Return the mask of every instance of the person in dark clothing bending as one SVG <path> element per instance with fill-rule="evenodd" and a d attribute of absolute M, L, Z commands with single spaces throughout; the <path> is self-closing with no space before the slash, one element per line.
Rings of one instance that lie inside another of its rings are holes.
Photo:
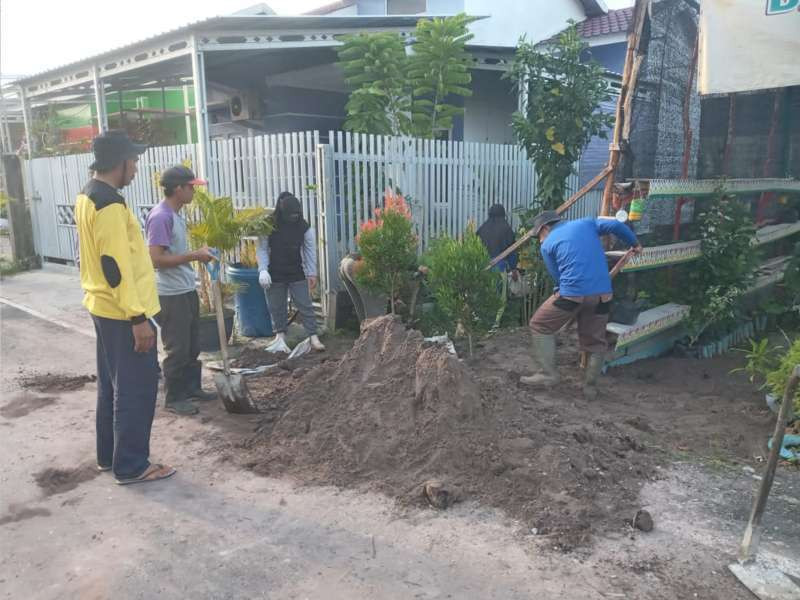
<path fill-rule="evenodd" d="M 486 247 L 492 260 L 503 251 L 514 243 L 516 235 L 506 219 L 505 208 L 499 204 L 495 204 L 489 210 L 488 219 L 481 226 L 476 233 Z M 518 277 L 517 266 L 518 254 L 514 252 L 494 266 L 493 270 L 502 273 L 500 294 L 502 302 L 495 319 L 495 327 L 498 329 L 507 305 L 508 287 L 508 279 L 506 273 L 511 272 L 515 282 Z"/>
<path fill-rule="evenodd" d="M 605 254 L 600 236 L 612 234 L 626 243 L 638 254 L 642 248 L 632 230 L 624 224 L 612 219 L 592 218 L 563 222 L 555 211 L 545 211 L 534 219 L 533 229 L 540 242 L 541 254 L 547 269 L 555 284 L 554 294 L 540 306 L 529 323 L 533 334 L 534 358 L 541 372 L 520 379 L 521 384 L 548 387 L 558 385 L 560 379 L 556 366 L 556 332 L 573 318 L 577 319 L 580 349 L 590 354 L 585 374 L 584 395 L 589 400 L 597 397 L 596 383 L 603 366 L 606 347 L 606 328 L 612 296 L 612 286 Z"/>
<path fill-rule="evenodd" d="M 269 237 L 260 237 L 257 252 L 259 271 L 259 283 L 266 291 L 268 304 L 276 336 L 285 342 L 285 336 L 288 325 L 287 299 L 288 293 L 302 316 L 304 327 L 314 350 L 321 351 L 325 349 L 318 336 L 316 319 L 310 292 L 317 286 L 317 263 L 314 231 L 303 218 L 301 202 L 289 192 L 282 192 L 277 201 L 274 215 L 275 229 Z"/>

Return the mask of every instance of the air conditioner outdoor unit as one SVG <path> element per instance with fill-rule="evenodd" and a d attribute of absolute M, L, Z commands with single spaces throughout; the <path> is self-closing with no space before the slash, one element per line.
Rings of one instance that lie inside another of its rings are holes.
<path fill-rule="evenodd" d="M 255 120 L 259 118 L 261 113 L 259 96 L 253 92 L 243 92 L 232 96 L 229 101 L 229 105 L 232 121 L 246 120 Z"/>

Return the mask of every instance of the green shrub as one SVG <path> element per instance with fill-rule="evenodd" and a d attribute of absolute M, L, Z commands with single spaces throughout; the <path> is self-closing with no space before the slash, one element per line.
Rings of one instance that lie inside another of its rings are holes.
<path fill-rule="evenodd" d="M 499 272 L 484 270 L 490 259 L 486 248 L 475 232 L 474 225 L 469 225 L 462 241 L 446 237 L 436 240 L 423 260 L 428 268 L 428 281 L 439 308 L 448 320 L 451 334 L 459 324 L 465 331 L 468 339 L 470 355 L 472 355 L 474 335 L 489 328 L 493 324 L 501 301 L 498 292 Z"/>
<path fill-rule="evenodd" d="M 753 242 L 755 232 L 748 207 L 734 196 L 727 195 L 721 186 L 710 201 L 707 209 L 699 215 L 700 238 L 702 243 L 702 256 L 693 264 L 688 278 L 686 299 L 692 308 L 688 324 L 692 342 L 696 341 L 705 331 L 725 331 L 735 324 L 741 315 L 741 301 L 751 284 L 759 261 L 758 254 Z"/>
<path fill-rule="evenodd" d="M 395 300 L 400 289 L 407 283 L 417 264 L 417 238 L 413 231 L 409 208 L 401 195 L 388 191 L 385 195 L 384 208 L 375 210 L 375 218 L 363 223 L 356 239 L 363 260 L 356 274 L 356 281 L 373 292 L 388 294 L 391 305 L 391 313 L 395 314 Z"/>
<path fill-rule="evenodd" d="M 766 379 L 767 386 L 771 393 L 779 398 L 782 398 L 786 388 L 786 384 L 795 367 L 800 364 L 800 338 L 797 338 L 792 344 L 786 354 L 782 358 L 778 367 L 767 374 Z M 794 398 L 794 404 L 795 414 L 800 414 L 800 386 Z"/>

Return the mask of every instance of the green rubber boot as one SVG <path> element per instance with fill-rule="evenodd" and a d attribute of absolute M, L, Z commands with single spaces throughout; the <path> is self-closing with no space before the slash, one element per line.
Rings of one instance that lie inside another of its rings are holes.
<path fill-rule="evenodd" d="M 533 375 L 520 378 L 520 383 L 527 386 L 536 387 L 552 387 L 558 385 L 560 378 L 556 365 L 556 341 L 554 335 L 549 335 L 533 334 L 533 356 L 535 364 L 539 367 L 539 372 Z"/>
<path fill-rule="evenodd" d="M 598 396 L 598 390 L 597 383 L 602 371 L 604 364 L 604 355 L 601 353 L 593 353 L 589 355 L 585 372 L 585 377 L 583 389 L 584 398 L 588 401 L 596 400 Z"/>

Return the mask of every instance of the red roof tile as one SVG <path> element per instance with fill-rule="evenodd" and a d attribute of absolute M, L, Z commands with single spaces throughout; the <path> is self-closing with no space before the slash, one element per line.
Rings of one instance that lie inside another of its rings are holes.
<path fill-rule="evenodd" d="M 633 7 L 622 8 L 624 9 L 609 10 L 608 14 L 589 18 L 577 24 L 578 32 L 583 38 L 589 38 L 604 35 L 618 33 L 626 33 L 631 25 L 633 14 Z"/>

